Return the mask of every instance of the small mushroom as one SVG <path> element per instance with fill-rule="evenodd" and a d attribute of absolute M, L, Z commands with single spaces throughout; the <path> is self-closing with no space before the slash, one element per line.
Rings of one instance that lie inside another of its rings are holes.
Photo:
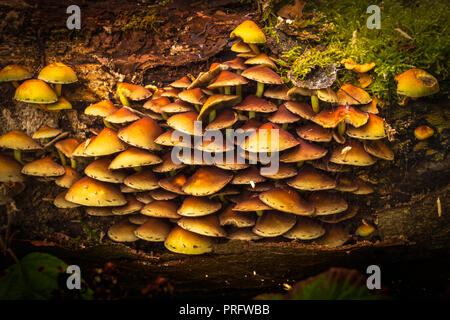
<path fill-rule="evenodd" d="M 194 255 L 202 254 L 211 252 L 213 249 L 213 243 L 211 238 L 197 234 L 193 232 L 187 231 L 180 227 L 176 227 L 171 230 L 164 243 L 165 247 L 170 251 L 177 253 L 183 254 Z"/>
<path fill-rule="evenodd" d="M 32 74 L 27 70 L 23 67 L 19 65 L 18 65 L 13 64 L 5 66 L 1 71 L 0 69 L 0 82 L 11 82 L 14 87 L 18 89 L 19 85 L 18 81 L 26 80 L 32 77 Z"/>
<path fill-rule="evenodd" d="M 266 44 L 266 38 L 263 32 L 256 23 L 250 20 L 247 20 L 243 22 L 232 31 L 229 38 L 236 37 L 241 38 L 243 42 L 249 45 L 249 46 L 255 54 L 259 54 L 259 49 L 256 44 Z"/>
<path fill-rule="evenodd" d="M 125 168 L 133 168 L 150 165 L 158 164 L 162 162 L 162 159 L 158 156 L 147 151 L 137 148 L 131 147 L 117 155 L 111 162 L 108 168 L 114 170 Z"/>
<path fill-rule="evenodd" d="M 73 153 L 80 143 L 77 139 L 73 138 L 69 138 L 67 139 L 61 140 L 56 143 L 55 142 L 55 147 L 57 150 L 61 160 L 61 165 L 66 165 L 66 161 L 65 157 L 69 158 L 71 161 L 71 167 L 76 170 L 76 162 L 74 158 L 73 157 Z"/>
<path fill-rule="evenodd" d="M 327 190 L 332 189 L 336 187 L 336 181 L 323 173 L 315 169 L 311 166 L 303 166 L 298 172 L 296 176 L 286 181 L 287 185 L 300 190 L 308 191 Z"/>
<path fill-rule="evenodd" d="M 258 218 L 255 225 L 252 230 L 255 234 L 264 237 L 274 237 L 279 236 L 289 231 L 296 223 L 296 219 L 295 215 L 290 214 L 282 212 L 267 212 Z"/>
<path fill-rule="evenodd" d="M 146 241 L 157 242 L 162 242 L 166 240 L 168 236 L 171 229 L 171 225 L 167 221 L 160 219 L 154 218 L 150 218 L 134 231 L 137 237 Z"/>
<path fill-rule="evenodd" d="M 70 166 L 64 166 L 65 171 L 64 175 L 61 176 L 56 179 L 55 180 L 56 185 L 57 185 L 64 188 L 69 188 L 77 181 L 82 178 L 82 175 Z"/>
<path fill-rule="evenodd" d="M 134 197 L 127 194 L 126 199 L 127 203 L 125 205 L 112 208 L 112 213 L 115 215 L 126 215 L 138 212 L 142 209 L 143 205 L 143 204 Z"/>
<path fill-rule="evenodd" d="M 66 200 L 68 201 L 86 206 L 98 207 L 121 206 L 126 204 L 126 200 L 122 193 L 113 186 L 109 184 L 87 177 L 84 177 L 73 184 L 69 189 L 66 196 Z"/>
<path fill-rule="evenodd" d="M 217 192 L 227 185 L 232 179 L 233 175 L 228 171 L 213 167 L 206 167 L 204 168 L 199 168 L 192 176 L 188 178 L 186 182 L 182 187 L 182 191 L 189 195 L 200 196 L 204 196 L 211 195 Z"/>
<path fill-rule="evenodd" d="M 414 132 L 414 136 L 419 140 L 425 140 L 429 138 L 434 135 L 434 131 L 431 127 L 424 125 L 416 128 L 415 128 Z"/>
<path fill-rule="evenodd" d="M 142 118 L 138 120 L 125 127 L 120 129 L 117 133 L 117 137 L 128 144 L 136 147 L 148 150 L 159 150 L 162 148 L 157 144 L 154 141 L 159 135 L 163 133 L 162 129 L 156 121 L 150 118 Z"/>
<path fill-rule="evenodd" d="M 133 224 L 128 221 L 128 219 L 124 219 L 119 222 L 115 224 L 108 229 L 108 237 L 112 240 L 118 242 L 133 242 L 137 240 L 139 239 L 137 238 L 135 234 L 135 230 L 137 229 L 136 225 Z"/>
<path fill-rule="evenodd" d="M 309 240 L 317 239 L 325 234 L 326 230 L 322 227 L 320 223 L 318 223 L 310 218 L 304 217 L 297 217 L 297 221 L 294 227 L 284 234 L 283 233 L 283 237 L 290 239 Z"/>
<path fill-rule="evenodd" d="M 119 83 L 117 86 L 117 90 L 116 92 L 123 106 L 130 107 L 130 103 L 128 99 L 139 101 L 137 100 L 143 100 L 148 98 L 153 94 L 149 90 L 142 86 L 126 83 Z"/>
<path fill-rule="evenodd" d="M 16 89 L 14 97 L 15 100 L 32 104 L 44 105 L 54 103 L 58 101 L 58 96 L 48 84 L 41 80 L 35 79 L 31 79 L 25 81 Z"/>
<path fill-rule="evenodd" d="M 208 216 L 196 217 L 183 217 L 177 221 L 178 226 L 188 231 L 198 234 L 211 237 L 226 237 L 226 233 L 224 229 L 220 226 L 218 218 L 216 215 L 206 215 Z"/>
<path fill-rule="evenodd" d="M 96 157 L 109 155 L 120 152 L 126 149 L 127 145 L 119 138 L 117 133 L 112 129 L 108 128 L 104 128 L 98 135 L 92 138 L 90 142 L 86 148 L 84 153 L 88 156 Z"/>
<path fill-rule="evenodd" d="M 202 216 L 209 215 L 218 211 L 222 208 L 222 203 L 218 201 L 212 200 L 202 197 L 197 197 L 189 196 L 184 199 L 180 207 L 178 208 L 177 213 L 182 216 L 191 217 L 197 217 Z"/>
<path fill-rule="evenodd" d="M 0 154 L 0 182 L 22 182 L 26 179 L 25 178 L 21 173 L 22 168 L 21 164 L 8 156 Z"/>
<path fill-rule="evenodd" d="M 45 157 L 28 163 L 22 168 L 22 173 L 28 175 L 40 177 L 56 177 L 64 175 L 65 171 L 64 167 L 58 164 L 49 157 Z"/>
<path fill-rule="evenodd" d="M 291 188 L 287 187 L 280 188 L 274 188 L 270 190 L 260 193 L 259 197 L 262 202 L 276 210 L 282 211 L 283 212 L 292 213 L 296 215 L 303 215 L 308 216 L 314 214 L 314 207 L 309 203 L 301 198 L 297 191 Z"/>

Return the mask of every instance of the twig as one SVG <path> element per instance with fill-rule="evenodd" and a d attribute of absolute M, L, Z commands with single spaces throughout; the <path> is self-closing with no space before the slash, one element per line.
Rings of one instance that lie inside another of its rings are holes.
<path fill-rule="evenodd" d="M 62 133 L 57 136 L 52 140 L 45 145 L 44 144 L 44 149 L 45 149 L 51 146 L 57 141 L 63 138 L 64 138 L 69 135 L 69 132 L 64 132 Z"/>
<path fill-rule="evenodd" d="M 440 198 L 438 196 L 437 201 L 437 209 L 438 215 L 440 218 L 442 214 L 442 210 Z"/>

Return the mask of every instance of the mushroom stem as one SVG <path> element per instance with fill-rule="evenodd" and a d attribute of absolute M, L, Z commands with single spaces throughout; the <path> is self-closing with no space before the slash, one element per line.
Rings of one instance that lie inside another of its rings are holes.
<path fill-rule="evenodd" d="M 282 123 L 282 128 L 283 130 L 287 130 L 288 128 L 289 123 L 288 125 L 288 123 L 284 123 L 283 125 Z"/>
<path fill-rule="evenodd" d="M 200 112 L 200 105 L 198 104 L 194 104 L 194 106 L 197 112 Z"/>
<path fill-rule="evenodd" d="M 103 122 L 105 126 L 106 127 L 112 129 L 117 130 L 117 129 L 114 125 L 109 122 L 104 119 L 106 118 L 103 118 Z"/>
<path fill-rule="evenodd" d="M 213 122 L 216 117 L 216 110 L 214 110 L 210 112 L 209 115 L 209 123 Z"/>
<path fill-rule="evenodd" d="M 231 87 L 229 86 L 225 86 L 224 89 L 224 94 L 230 95 L 231 93 Z"/>
<path fill-rule="evenodd" d="M 21 150 L 14 150 L 14 157 L 17 161 L 23 165 L 24 163 L 21 158 Z"/>
<path fill-rule="evenodd" d="M 176 170 L 171 170 L 169 173 L 170 177 L 172 177 L 176 175 Z"/>
<path fill-rule="evenodd" d="M 219 87 L 218 90 L 219 88 L 219 93 L 223 94 L 224 92 L 224 91 L 223 87 Z"/>
<path fill-rule="evenodd" d="M 142 169 L 142 167 L 140 166 L 137 166 L 135 167 L 132 168 L 137 172 L 140 172 Z"/>
<path fill-rule="evenodd" d="M 59 150 L 58 149 L 58 153 L 61 161 L 61 163 L 64 167 L 66 164 L 66 159 L 63 153 Z"/>
<path fill-rule="evenodd" d="M 256 210 L 256 214 L 259 216 L 262 216 L 263 215 L 263 211 L 261 210 Z"/>
<path fill-rule="evenodd" d="M 75 162 L 77 161 L 72 158 L 70 158 L 71 166 L 73 169 L 76 169 L 77 163 Z"/>
<path fill-rule="evenodd" d="M 57 96 L 61 96 L 62 84 L 55 84 L 55 91 L 57 95 Z"/>
<path fill-rule="evenodd" d="M 19 85 L 18 81 L 12 81 L 12 85 L 16 88 L 20 87 L 19 86 Z"/>
<path fill-rule="evenodd" d="M 161 112 L 161 116 L 162 116 L 164 120 L 167 120 L 168 118 L 167 114 L 165 112 Z"/>
<path fill-rule="evenodd" d="M 222 203 L 226 203 L 227 200 L 225 198 L 223 194 L 219 194 L 219 198 Z"/>
<path fill-rule="evenodd" d="M 319 101 L 317 96 L 316 95 L 312 95 L 311 98 L 311 102 L 312 108 L 315 113 L 318 113 L 320 110 Z"/>
<path fill-rule="evenodd" d="M 254 112 L 256 111 L 249 111 L 249 119 L 255 118 L 256 113 Z"/>
<path fill-rule="evenodd" d="M 249 46 L 255 54 L 259 54 L 260 52 L 260 51 L 257 45 L 256 44 L 248 43 Z"/>
<path fill-rule="evenodd" d="M 238 85 L 237 87 L 236 85 L 236 95 L 238 96 L 238 100 L 237 103 L 243 102 L 242 101 L 242 85 Z"/>
<path fill-rule="evenodd" d="M 344 121 L 341 121 L 338 125 L 338 133 L 340 136 L 344 136 L 344 134 L 346 130 L 346 125 Z"/>
<path fill-rule="evenodd" d="M 119 96 L 120 102 L 121 102 L 123 106 L 130 107 L 130 104 L 128 100 L 125 96 L 121 95 L 123 94 L 119 92 Z"/>
<path fill-rule="evenodd" d="M 257 87 L 256 96 L 260 97 L 261 98 L 263 94 L 264 90 L 264 83 L 257 82 Z"/>
<path fill-rule="evenodd" d="M 301 167 L 304 163 L 304 161 L 298 161 L 297 163 L 297 167 Z"/>

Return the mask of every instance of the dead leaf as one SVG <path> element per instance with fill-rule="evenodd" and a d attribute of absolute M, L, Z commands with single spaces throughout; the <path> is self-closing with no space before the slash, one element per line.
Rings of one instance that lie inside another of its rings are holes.
<path fill-rule="evenodd" d="M 277 15 L 282 17 L 282 18 L 294 20 L 299 20 L 302 18 L 303 14 L 303 8 L 305 7 L 306 3 L 306 2 L 300 0 L 296 0 L 294 5 L 290 5 L 288 4 L 284 6 L 278 11 Z"/>

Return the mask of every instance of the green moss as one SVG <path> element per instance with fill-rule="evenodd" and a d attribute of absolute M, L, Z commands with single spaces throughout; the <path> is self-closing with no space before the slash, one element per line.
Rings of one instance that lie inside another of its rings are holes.
<path fill-rule="evenodd" d="M 314 30 L 321 37 L 321 45 L 326 44 L 325 48 L 312 45 L 294 48 L 281 56 L 280 64 L 283 68 L 285 73 L 290 70 L 298 79 L 302 79 L 312 70 L 316 67 L 323 67 L 334 62 L 339 68 L 340 62 L 343 58 L 350 58 L 359 63 L 376 62 L 376 67 L 369 73 L 374 79 L 372 84 L 366 89 L 370 94 L 388 101 L 395 97 L 395 87 L 394 76 L 408 69 L 415 67 L 424 69 L 436 76 L 441 81 L 441 92 L 447 89 L 450 76 L 449 66 L 450 46 L 450 35 L 448 22 L 450 18 L 450 4 L 446 2 L 438 2 L 430 0 L 410 1 L 404 4 L 400 1 L 392 0 L 379 1 L 367 0 L 356 1 L 344 0 L 331 3 L 323 0 L 316 2 L 309 2 L 304 10 L 306 16 L 295 24 L 299 31 L 306 29 Z M 377 3 L 381 9 L 381 29 L 367 29 L 367 18 L 371 15 L 366 13 L 367 7 Z M 346 82 L 358 84 L 355 72 L 343 69 L 339 71 L 339 80 L 336 85 Z M 413 40 L 403 37 L 395 28 L 400 29 L 408 34 Z"/>
<path fill-rule="evenodd" d="M 164 22 L 160 17 L 158 13 L 158 10 L 154 8 L 151 8 L 144 11 L 140 14 L 132 17 L 128 23 L 122 26 L 121 31 L 136 30 L 144 30 L 149 31 L 158 32 L 157 28 L 160 24 Z"/>

